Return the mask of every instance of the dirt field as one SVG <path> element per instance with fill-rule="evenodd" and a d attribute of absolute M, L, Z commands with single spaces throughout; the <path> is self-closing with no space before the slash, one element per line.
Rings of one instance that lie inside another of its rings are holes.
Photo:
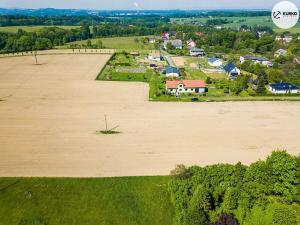
<path fill-rule="evenodd" d="M 181 163 L 189 165 L 196 164 L 204 165 L 221 162 L 234 163 L 240 161 L 247 163 L 263 158 L 273 150 L 278 148 L 285 149 L 294 154 L 300 153 L 299 143 L 300 121 L 300 103 L 292 102 L 191 103 L 148 103 L 148 86 L 143 83 L 100 82 L 94 80 L 100 69 L 109 56 L 101 55 L 53 55 L 51 56 L 38 56 L 42 65 L 35 66 L 33 57 L 17 57 L 0 59 L 0 98 L 6 97 L 0 104 L 0 176 L 60 176 L 79 177 L 140 175 L 150 175 L 167 174 L 177 164 Z M 96 131 L 104 128 L 104 114 L 108 114 L 109 126 L 119 125 L 123 134 L 108 136 L 95 134 Z"/>
<path fill-rule="evenodd" d="M 185 61 L 186 63 L 185 58 L 181 57 L 171 57 L 173 61 L 177 68 L 178 66 L 180 68 L 185 66 Z"/>

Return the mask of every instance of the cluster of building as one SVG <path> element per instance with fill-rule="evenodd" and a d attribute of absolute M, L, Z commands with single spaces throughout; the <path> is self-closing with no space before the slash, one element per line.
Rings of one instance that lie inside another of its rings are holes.
<path fill-rule="evenodd" d="M 213 67 L 222 68 L 228 75 L 230 80 L 234 80 L 235 79 L 241 74 L 241 70 L 236 66 L 232 63 L 230 63 L 226 64 L 223 68 L 223 60 L 218 58 L 212 57 L 213 58 L 208 58 L 208 64 Z"/>
<path fill-rule="evenodd" d="M 185 93 L 194 93 L 199 94 L 207 92 L 205 81 L 201 80 L 171 80 L 166 82 L 166 87 L 167 93 L 174 95 L 179 95 Z M 229 63 L 223 66 L 223 60 L 216 57 L 208 58 L 208 64 L 213 67 L 217 68 L 224 71 L 228 74 L 228 79 L 232 80 L 236 79 L 241 74 L 241 70 L 233 63 Z M 292 84 L 288 83 L 278 83 L 274 84 L 269 84 L 269 91 L 275 94 L 292 94 L 299 93 L 299 88 Z M 259 64 L 265 66 L 272 67 L 273 65 L 272 61 L 265 57 L 261 57 L 249 55 L 240 56 L 240 63 L 242 64 L 247 61 L 249 61 L 254 64 Z M 170 33 L 163 33 L 162 38 L 164 42 L 164 48 L 167 49 L 170 44 L 176 49 L 183 49 L 183 41 L 179 39 L 170 40 Z M 196 47 L 196 43 L 191 39 L 185 42 L 187 46 L 192 57 L 202 57 L 206 55 L 204 50 Z M 180 71 L 178 68 L 171 66 L 167 66 L 163 71 L 166 77 L 171 78 L 180 78 Z M 148 57 L 150 61 L 158 61 L 162 60 L 161 54 L 157 52 L 155 53 L 150 53 Z M 286 35 L 282 37 L 279 36 L 275 38 L 278 41 L 282 41 L 288 43 L 293 40 L 293 36 Z M 275 57 L 285 56 L 289 53 L 284 49 L 278 49 L 274 54 Z M 300 63 L 300 57 L 296 57 L 294 62 Z M 199 33 L 198 36 L 203 36 L 203 33 Z M 262 32 L 261 36 L 265 34 Z M 300 39 L 300 35 L 298 38 Z"/>
<path fill-rule="evenodd" d="M 288 34 L 287 34 L 283 36 L 281 36 L 277 35 L 275 38 L 276 41 L 281 41 L 285 43 L 289 43 L 293 40 L 293 36 Z"/>
<path fill-rule="evenodd" d="M 170 45 L 175 49 L 183 49 L 183 41 L 179 39 L 176 39 L 170 40 L 170 33 L 163 33 L 162 36 L 162 40 L 164 41 L 163 45 L 165 50 L 167 50 L 169 45 Z M 186 45 L 190 52 L 190 56 L 197 57 L 202 57 L 206 55 L 205 51 L 202 49 L 196 47 L 196 43 L 191 39 L 190 39 L 186 41 Z M 196 35 L 202 36 L 204 34 L 198 31 Z"/>

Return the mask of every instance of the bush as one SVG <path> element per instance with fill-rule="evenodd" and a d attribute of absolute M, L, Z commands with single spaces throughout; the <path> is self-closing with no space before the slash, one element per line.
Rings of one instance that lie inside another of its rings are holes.
<path fill-rule="evenodd" d="M 188 168 L 185 166 L 181 164 L 179 165 L 177 165 L 175 169 L 170 172 L 170 175 L 175 177 L 178 178 L 184 179 L 189 178 L 191 174 Z"/>
<path fill-rule="evenodd" d="M 244 90 L 240 92 L 239 96 L 242 97 L 249 97 L 249 93 L 245 90 Z"/>

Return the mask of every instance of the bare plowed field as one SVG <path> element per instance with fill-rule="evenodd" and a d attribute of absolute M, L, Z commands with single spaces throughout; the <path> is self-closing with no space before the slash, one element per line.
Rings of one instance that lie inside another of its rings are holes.
<path fill-rule="evenodd" d="M 146 83 L 102 82 L 94 80 L 101 68 L 109 57 L 108 55 L 48 55 L 38 56 L 40 65 L 33 65 L 34 57 L 16 57 L 0 59 L 0 99 L 5 100 L 0 102 L 0 176 L 57 176 L 80 177 L 146 175 L 166 175 L 177 164 L 182 163 L 188 165 L 196 164 L 205 165 L 213 163 L 235 163 L 239 161 L 248 163 L 264 157 L 274 149 L 285 149 L 294 154 L 300 153 L 300 103 L 294 102 L 179 103 L 148 103 L 148 87 Z M 115 135 L 98 135 L 94 132 L 105 128 L 104 117 L 107 113 L 110 127 L 120 125 L 119 130 L 123 133 Z"/>

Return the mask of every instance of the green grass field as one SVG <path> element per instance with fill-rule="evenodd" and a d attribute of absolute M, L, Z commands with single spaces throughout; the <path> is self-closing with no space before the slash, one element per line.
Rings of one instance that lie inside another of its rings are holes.
<path fill-rule="evenodd" d="M 118 53 L 113 56 L 109 62 L 100 73 L 97 77 L 96 80 L 100 80 L 121 81 L 127 81 L 148 82 L 150 81 L 152 75 L 154 75 L 154 71 L 151 69 L 149 69 L 145 66 L 143 66 L 136 61 L 136 58 L 128 54 L 120 53 Z M 144 69 L 143 73 L 139 71 L 135 73 L 131 72 L 119 72 L 118 69 Z M 142 55 L 137 58 L 143 59 L 146 56 Z"/>
<path fill-rule="evenodd" d="M 169 177 L 125 177 L 123 178 L 108 178 L 86 179 L 60 178 L 0 178 L 0 225 L 12 225 L 16 224 L 25 225 L 80 225 L 152 225 L 172 225 L 173 209 L 167 189 L 167 185 L 170 179 Z"/>
<path fill-rule="evenodd" d="M 300 27 L 299 23 L 296 27 L 289 29 L 283 29 L 277 28 L 273 29 L 274 31 L 274 32 L 278 33 L 282 33 L 287 31 L 291 33 L 297 33 L 295 34 L 300 33 Z"/>
<path fill-rule="evenodd" d="M 133 37 L 121 37 L 105 38 L 101 38 L 101 40 L 103 44 L 104 47 L 108 49 L 115 49 L 134 50 L 153 50 L 155 49 L 155 45 L 153 44 L 145 44 L 140 40 L 144 37 L 131 36 Z M 86 41 L 78 41 L 76 42 L 68 43 L 67 46 L 74 44 L 80 45 L 85 44 L 88 42 Z M 96 43 L 98 39 L 91 39 L 92 44 L 94 44 Z M 136 41 L 137 39 L 138 41 L 138 42 Z"/>
<path fill-rule="evenodd" d="M 270 16 L 257 16 L 253 17 L 223 17 L 203 18 L 172 18 L 171 21 L 173 22 L 186 23 L 194 21 L 203 22 L 201 23 L 206 23 L 207 20 L 212 19 L 226 19 L 232 23 L 225 24 L 224 27 L 239 29 L 242 25 L 253 26 L 257 26 L 259 25 L 264 26 L 268 26 L 274 29 L 275 32 L 281 33 L 287 31 L 291 32 L 292 33 L 299 33 L 300 31 L 300 21 L 294 28 L 288 29 L 290 30 L 285 30 L 277 28 L 273 22 Z"/>
<path fill-rule="evenodd" d="M 50 26 L 9 26 L 7 27 L 0 27 L 0 32 L 6 32 L 15 33 L 20 29 L 21 29 L 28 32 L 33 32 L 41 29 L 47 27 L 52 27 Z M 78 26 L 55 26 L 57 27 L 65 29 L 74 29 L 80 27 Z"/>

